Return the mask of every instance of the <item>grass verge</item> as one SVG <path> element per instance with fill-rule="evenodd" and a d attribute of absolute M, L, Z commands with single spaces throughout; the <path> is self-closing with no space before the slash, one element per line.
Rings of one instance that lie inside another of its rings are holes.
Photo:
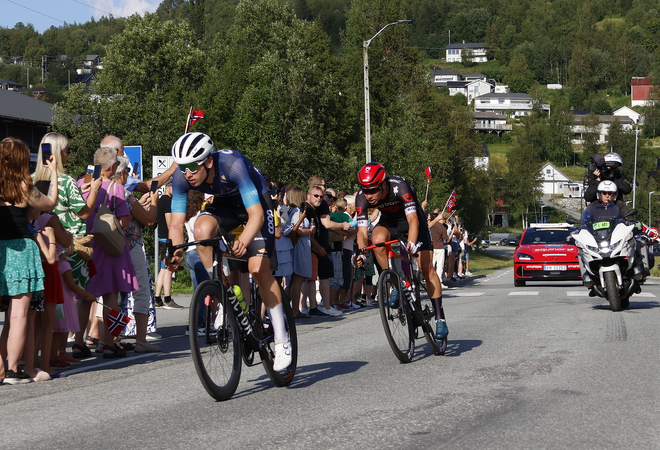
<path fill-rule="evenodd" d="M 499 256 L 486 253 L 482 251 L 470 251 L 470 260 L 469 265 L 470 271 L 474 273 L 487 274 L 491 273 L 495 270 L 514 266 L 512 257 Z"/>

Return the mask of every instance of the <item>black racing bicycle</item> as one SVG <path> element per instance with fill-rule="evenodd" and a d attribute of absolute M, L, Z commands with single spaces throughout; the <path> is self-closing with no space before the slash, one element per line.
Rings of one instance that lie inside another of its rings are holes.
<path fill-rule="evenodd" d="M 240 380 L 242 365 L 241 359 L 249 367 L 261 362 L 268 376 L 277 387 L 290 385 L 296 371 L 298 350 L 295 324 L 289 300 L 283 289 L 281 290 L 286 330 L 289 338 L 292 360 L 291 365 L 281 372 L 275 371 L 273 367 L 275 342 L 272 328 L 267 314 L 262 306 L 262 302 L 257 285 L 250 279 L 249 309 L 245 310 L 237 298 L 222 270 L 224 258 L 246 261 L 232 256 L 230 242 L 234 238 L 234 234 L 224 234 L 220 229 L 217 237 L 174 246 L 167 240 L 167 258 L 176 250 L 196 245 L 213 246 L 214 262 L 213 279 L 202 282 L 196 288 L 191 301 L 189 319 L 189 334 L 192 356 L 196 371 L 205 389 L 214 399 L 222 401 L 230 399 L 236 391 Z M 255 353 L 259 353 L 260 361 L 255 362 Z"/>
<path fill-rule="evenodd" d="M 382 322 L 388 342 L 396 357 L 403 363 L 407 363 L 412 360 L 415 349 L 415 340 L 420 339 L 422 333 L 435 355 L 444 355 L 447 345 L 447 338 L 435 339 L 434 327 L 431 322 L 435 320 L 435 307 L 426 289 L 426 283 L 417 263 L 416 258 L 408 252 L 404 241 L 399 239 L 368 246 L 363 250 L 371 250 L 378 247 L 383 247 L 387 248 L 388 268 L 381 272 L 378 281 L 378 302 Z M 401 267 L 396 261 L 407 263 L 410 270 L 410 276 L 404 276 Z M 393 251 L 393 247 L 405 248 L 405 256 Z"/>

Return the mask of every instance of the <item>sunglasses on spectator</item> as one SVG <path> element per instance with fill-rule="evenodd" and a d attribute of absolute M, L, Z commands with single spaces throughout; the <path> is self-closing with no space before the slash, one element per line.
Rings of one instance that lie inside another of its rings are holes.
<path fill-rule="evenodd" d="M 318 198 L 322 198 L 323 196 L 324 195 L 316 194 L 311 194 L 313 197 Z"/>
<path fill-rule="evenodd" d="M 362 188 L 362 192 L 365 194 L 374 194 L 380 191 L 381 187 L 382 186 L 376 186 L 378 187 L 368 188 Z"/>
<path fill-rule="evenodd" d="M 335 196 L 330 195 L 332 194 L 326 193 L 325 195 L 330 198 L 336 201 L 339 198 Z"/>
<path fill-rule="evenodd" d="M 614 194 L 614 192 L 604 191 L 600 192 L 604 195 L 613 196 Z"/>
<path fill-rule="evenodd" d="M 187 170 L 192 174 L 196 174 L 203 165 L 203 161 L 201 162 L 195 162 L 187 164 L 181 164 L 179 165 L 179 169 L 185 174 Z"/>

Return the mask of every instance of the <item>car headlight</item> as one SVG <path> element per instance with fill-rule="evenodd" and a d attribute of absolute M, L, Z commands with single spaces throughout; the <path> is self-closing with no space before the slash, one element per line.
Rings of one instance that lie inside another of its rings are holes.
<path fill-rule="evenodd" d="M 533 258 L 531 255 L 524 253 L 516 253 L 516 256 L 518 260 L 525 261 L 533 260 Z"/>

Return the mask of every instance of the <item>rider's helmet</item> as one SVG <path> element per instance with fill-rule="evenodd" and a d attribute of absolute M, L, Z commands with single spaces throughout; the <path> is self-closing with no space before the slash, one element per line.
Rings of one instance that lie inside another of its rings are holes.
<path fill-rule="evenodd" d="M 607 154 L 604 157 L 605 165 L 614 168 L 618 168 L 622 167 L 622 159 L 621 157 L 618 153 L 612 152 Z"/>
<path fill-rule="evenodd" d="M 200 132 L 190 132 L 179 137 L 172 147 L 172 155 L 174 162 L 180 165 L 204 161 L 214 150 L 214 144 L 209 136 Z"/>
<path fill-rule="evenodd" d="M 612 203 L 616 202 L 617 198 L 617 188 L 616 184 L 612 181 L 608 180 L 604 180 L 599 183 L 597 187 L 597 199 L 602 202 L 601 192 L 612 192 L 614 193 L 611 199 Z"/>
<path fill-rule="evenodd" d="M 385 168 L 382 164 L 375 162 L 370 162 L 365 165 L 359 170 L 358 175 L 358 182 L 360 186 L 368 188 L 373 187 L 381 183 L 387 178 L 387 174 Z"/>

